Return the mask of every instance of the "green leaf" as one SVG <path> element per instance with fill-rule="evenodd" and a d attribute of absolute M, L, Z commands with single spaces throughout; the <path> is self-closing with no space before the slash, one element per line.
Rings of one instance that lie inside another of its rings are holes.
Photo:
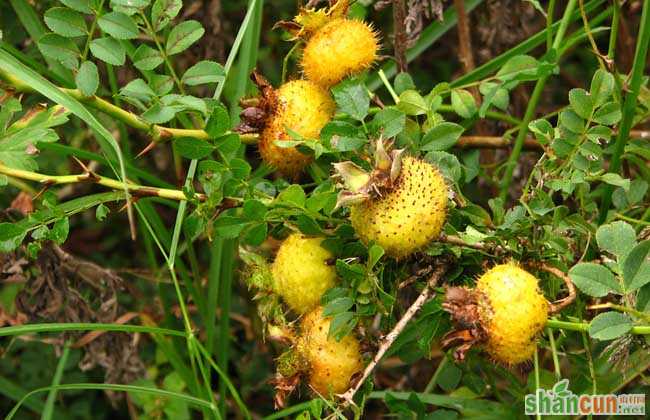
<path fill-rule="evenodd" d="M 181 81 L 185 84 L 191 86 L 202 85 L 200 84 L 216 83 L 224 80 L 225 74 L 223 66 L 217 62 L 205 60 L 199 62 L 188 69 L 183 75 Z"/>
<path fill-rule="evenodd" d="M 376 244 L 372 244 L 368 250 L 368 261 L 367 266 L 369 270 L 373 268 L 385 253 L 384 249 L 380 246 Z"/>
<path fill-rule="evenodd" d="M 78 60 L 80 53 L 76 44 L 70 40 L 57 34 L 46 34 L 38 40 L 37 44 L 40 51 L 45 56 L 58 61 L 65 67 L 69 69 L 76 69 L 78 66 Z"/>
<path fill-rule="evenodd" d="M 104 221 L 110 211 L 108 207 L 102 203 L 102 204 L 98 205 L 95 212 L 96 219 L 99 221 Z"/>
<path fill-rule="evenodd" d="M 477 108 L 475 100 L 473 96 L 467 91 L 463 89 L 457 89 L 452 91 L 451 96 L 451 103 L 452 107 L 456 113 L 460 116 L 464 118 L 471 118 L 477 112 Z"/>
<path fill-rule="evenodd" d="M 585 125 L 585 121 L 572 110 L 565 110 L 560 113 L 559 118 L 561 126 L 567 130 L 573 133 L 579 134 L 583 132 Z"/>
<path fill-rule="evenodd" d="M 113 10 L 126 14 L 131 16 L 139 12 L 144 10 L 149 4 L 151 0 L 111 0 L 111 6 Z"/>
<path fill-rule="evenodd" d="M 69 8 L 79 12 L 90 14 L 93 12 L 90 6 L 90 0 L 58 0 L 63 4 Z"/>
<path fill-rule="evenodd" d="M 146 111 L 142 114 L 142 118 L 152 124 L 162 124 L 167 122 L 174 118 L 178 112 L 182 111 L 183 107 L 179 106 L 165 106 L 159 103 L 157 103 L 152 106 Z"/>
<path fill-rule="evenodd" d="M 305 214 L 299 214 L 296 218 L 296 225 L 303 234 L 310 235 L 322 235 L 323 231 L 319 224 L 311 217 Z"/>
<path fill-rule="evenodd" d="M 593 121 L 597 123 L 609 126 L 616 124 L 621 120 L 622 116 L 621 108 L 619 104 L 615 102 L 608 102 L 602 106 L 594 113 L 593 117 Z"/>
<path fill-rule="evenodd" d="M 394 77 L 393 85 L 395 92 L 399 95 L 405 91 L 410 89 L 414 90 L 416 87 L 412 78 L 408 73 L 404 72 L 400 72 Z"/>
<path fill-rule="evenodd" d="M 36 151 L 34 147 L 38 142 L 54 142 L 59 139 L 55 131 L 51 129 L 46 129 L 29 127 L 12 133 L 0 138 L 0 160 L 3 164 L 12 168 L 26 170 L 34 170 L 38 167 L 34 159 L 34 155 Z"/>
<path fill-rule="evenodd" d="M 422 115 L 426 114 L 429 109 L 427 105 L 426 100 L 417 91 L 413 90 L 405 90 L 400 96 L 398 104 L 398 109 L 405 113 L 405 114 L 413 116 L 418 115 Z"/>
<path fill-rule="evenodd" d="M 136 50 L 132 56 L 132 60 L 134 64 L 139 70 L 148 71 L 153 70 L 161 64 L 164 60 L 160 52 L 156 49 L 154 49 L 145 44 L 141 44 Z"/>
<path fill-rule="evenodd" d="M 166 48 L 167 55 L 175 55 L 185 50 L 202 37 L 205 31 L 201 24 L 195 20 L 188 20 L 180 23 L 172 28 L 167 39 Z"/>
<path fill-rule="evenodd" d="M 168 25 L 171 20 L 177 16 L 183 4 L 181 0 L 156 0 L 151 9 L 151 17 L 152 25 L 155 31 L 159 31 Z"/>
<path fill-rule="evenodd" d="M 422 140 L 421 150 L 427 151 L 440 150 L 445 150 L 453 146 L 457 141 L 465 129 L 458 124 L 447 122 L 443 122 L 434 127 L 426 133 Z"/>
<path fill-rule="evenodd" d="M 615 83 L 614 76 L 610 73 L 599 68 L 594 74 L 591 82 L 590 93 L 593 99 L 594 106 L 598 107 L 605 103 L 609 98 L 612 95 Z"/>
<path fill-rule="evenodd" d="M 230 129 L 231 125 L 231 121 L 230 116 L 226 108 L 222 104 L 218 104 L 213 107 L 212 112 L 209 117 L 206 123 L 205 131 L 208 133 L 209 137 L 214 139 L 223 135 Z M 239 147 L 237 145 L 237 150 Z"/>
<path fill-rule="evenodd" d="M 260 201 L 253 199 L 245 201 L 242 207 L 243 213 L 249 220 L 259 221 L 263 220 L 267 212 L 267 207 Z"/>
<path fill-rule="evenodd" d="M 596 238 L 598 245 L 601 250 L 609 252 L 617 256 L 621 262 L 625 257 L 636 245 L 636 234 L 634 229 L 627 223 L 623 221 L 617 221 L 612 223 L 600 226 L 596 233 Z"/>
<path fill-rule="evenodd" d="M 371 128 L 377 135 L 381 134 L 385 138 L 391 138 L 399 134 L 404 130 L 406 119 L 405 113 L 393 107 L 386 107 L 378 112 L 373 119 L 371 123 Z"/>
<path fill-rule="evenodd" d="M 229 162 L 229 166 L 234 178 L 239 179 L 243 179 L 247 178 L 250 174 L 251 170 L 251 166 L 246 160 L 238 158 L 234 158 Z"/>
<path fill-rule="evenodd" d="M 627 292 L 633 291 L 642 287 L 650 282 L 650 240 L 646 240 L 635 246 L 629 253 L 625 259 L 625 262 L 623 268 L 623 277 Z"/>
<path fill-rule="evenodd" d="M 365 86 L 358 81 L 353 79 L 348 79 L 332 88 L 332 93 L 340 111 L 359 121 L 363 121 L 368 114 L 369 106 L 369 97 L 367 92 Z"/>
<path fill-rule="evenodd" d="M 252 246 L 258 246 L 262 244 L 266 239 L 268 234 L 268 227 L 267 223 L 263 222 L 254 223 L 249 226 L 244 230 L 242 238 L 245 243 Z"/>
<path fill-rule="evenodd" d="M 134 79 L 125 86 L 121 88 L 119 93 L 122 97 L 133 100 L 142 102 L 147 103 L 153 99 L 156 95 L 149 85 L 142 79 Z"/>
<path fill-rule="evenodd" d="M 190 159 L 201 159 L 209 155 L 216 147 L 206 141 L 190 137 L 182 137 L 175 140 L 174 143 L 179 153 L 184 157 Z"/>
<path fill-rule="evenodd" d="M 22 242 L 27 233 L 27 230 L 20 227 L 19 225 L 10 223 L 0 223 L 0 252 L 10 252 L 17 248 Z"/>
<path fill-rule="evenodd" d="M 223 215 L 216 219 L 213 225 L 214 231 L 217 236 L 221 236 L 225 238 L 236 238 L 246 226 L 245 222 L 241 218 Z"/>
<path fill-rule="evenodd" d="M 55 33 L 67 37 L 79 37 L 87 34 L 87 30 L 86 23 L 82 14 L 76 11 L 63 7 L 55 7 L 46 11 L 44 15 L 44 20 L 49 29 L 50 29 Z"/>
<path fill-rule="evenodd" d="M 603 297 L 610 293 L 622 293 L 621 288 L 615 277 L 611 271 L 605 267 L 601 265 L 593 263 L 580 263 L 571 268 L 568 274 L 575 285 L 584 293 L 593 297 Z"/>
<path fill-rule="evenodd" d="M 446 152 L 440 151 L 433 151 L 425 154 L 425 160 L 426 160 L 437 165 L 442 172 L 444 176 L 457 183 L 460 180 L 462 173 L 461 165 L 456 156 Z"/>
<path fill-rule="evenodd" d="M 554 137 L 554 129 L 552 125 L 548 121 L 544 119 L 538 119 L 530 122 L 528 128 L 535 136 L 538 141 L 543 144 L 549 144 Z"/>
<path fill-rule="evenodd" d="M 48 239 L 52 240 L 59 245 L 64 243 L 68 236 L 69 230 L 69 221 L 68 217 L 64 217 L 57 220 L 53 225 L 51 229 L 48 234 Z"/>
<path fill-rule="evenodd" d="M 569 101 L 572 108 L 575 113 L 579 116 L 585 119 L 590 119 L 594 110 L 594 106 L 593 99 L 588 92 L 587 93 L 584 89 L 576 88 L 570 90 L 569 95 Z"/>
<path fill-rule="evenodd" d="M 598 315 L 592 320 L 589 326 L 589 335 L 593 338 L 600 340 L 612 340 L 621 336 L 628 332 L 632 327 L 632 321 L 626 314 L 610 311 Z"/>
<path fill-rule="evenodd" d="M 299 207 L 303 207 L 305 203 L 306 197 L 304 192 L 301 186 L 296 184 L 292 184 L 280 193 L 277 198 L 278 202 L 290 203 L 295 205 Z"/>
<path fill-rule="evenodd" d="M 99 85 L 99 77 L 96 65 L 91 61 L 84 61 L 81 65 L 75 77 L 75 83 L 84 96 L 89 97 L 95 94 Z"/>
<path fill-rule="evenodd" d="M 538 60 L 531 56 L 527 55 L 518 55 L 509 59 L 500 69 L 496 74 L 496 78 L 504 82 L 512 80 L 527 79 L 533 78 L 537 75 L 539 64 Z"/>
<path fill-rule="evenodd" d="M 95 57 L 109 64 L 120 66 L 124 64 L 125 60 L 125 51 L 121 44 L 115 39 L 108 37 L 93 39 L 90 44 L 90 50 Z"/>
<path fill-rule="evenodd" d="M 626 191 L 628 191 L 630 186 L 630 180 L 622 178 L 620 175 L 613 173 L 605 173 L 599 177 L 602 181 L 608 184 L 621 187 Z"/>
<path fill-rule="evenodd" d="M 138 26 L 132 18 L 126 14 L 114 11 L 101 16 L 98 21 L 98 24 L 101 29 L 108 34 L 117 39 L 133 39 L 137 37 L 139 32 Z"/>

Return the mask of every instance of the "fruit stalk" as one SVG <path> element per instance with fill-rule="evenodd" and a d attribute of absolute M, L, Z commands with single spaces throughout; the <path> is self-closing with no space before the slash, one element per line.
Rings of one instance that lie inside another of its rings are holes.
<path fill-rule="evenodd" d="M 436 285 L 447 269 L 447 264 L 442 264 L 435 268 L 428 281 L 425 287 L 417 298 L 407 310 L 388 335 L 384 337 L 375 356 L 365 369 L 362 376 L 356 384 L 343 394 L 338 396 L 346 403 L 354 404 L 353 400 L 354 396 L 371 374 L 396 339 L 404 329 L 408 323 L 429 299 L 433 297 L 433 290 Z"/>

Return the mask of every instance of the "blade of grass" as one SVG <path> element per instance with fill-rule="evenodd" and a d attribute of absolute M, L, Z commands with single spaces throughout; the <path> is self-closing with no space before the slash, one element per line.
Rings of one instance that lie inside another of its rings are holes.
<path fill-rule="evenodd" d="M 60 384 L 64 369 L 70 352 L 70 347 L 68 342 L 64 346 L 62 354 L 58 362 L 54 377 L 52 381 L 51 388 L 48 394 L 43 412 L 41 416 L 41 420 L 51 420 L 54 413 L 54 406 L 57 393 L 58 389 L 56 387 Z"/>
<path fill-rule="evenodd" d="M 454 8 L 447 8 L 443 14 L 443 20 L 433 22 L 423 30 L 415 45 L 406 51 L 406 57 L 408 64 L 418 57 L 446 33 L 456 26 L 457 20 L 456 12 Z M 383 84 L 377 72 L 369 77 L 366 84 L 371 91 L 378 89 Z M 397 72 L 397 67 L 396 62 L 392 61 L 380 67 L 388 78 L 393 77 Z M 465 7 L 467 14 L 475 8 L 483 2 L 483 0 L 469 0 L 465 2 Z"/>
<path fill-rule="evenodd" d="M 224 240 L 220 274 L 219 295 L 219 306 L 221 315 L 219 321 L 219 340 L 217 344 L 217 362 L 223 371 L 227 372 L 227 368 L 229 363 L 230 335 L 230 316 L 232 285 L 235 253 L 237 241 L 234 238 L 229 240 Z M 219 391 L 223 396 L 226 391 L 226 383 L 222 380 L 219 384 Z M 225 400 L 221 400 L 219 406 L 221 413 L 225 417 L 226 411 Z"/>
<path fill-rule="evenodd" d="M 526 109 L 521 125 L 514 143 L 512 151 L 505 165 L 503 177 L 500 186 L 500 197 L 505 203 L 508 196 L 513 174 L 528 132 L 528 126 L 535 114 L 537 105 L 549 76 L 546 75 L 537 80 Z M 552 49 L 558 51 L 564 39 L 565 34 L 571 21 L 572 14 L 576 6 L 577 0 L 569 0 L 565 9 L 552 45 Z"/>
<path fill-rule="evenodd" d="M 174 336 L 185 337 L 185 332 L 176 330 L 138 325 L 98 323 L 44 323 L 42 324 L 29 324 L 14 326 L 0 328 L 0 337 L 7 336 L 17 336 L 38 333 L 49 333 L 79 331 L 108 331 L 119 332 L 142 333 L 156 334 Z"/>
<path fill-rule="evenodd" d="M 461 76 L 450 83 L 451 87 L 459 87 L 482 79 L 489 76 L 494 73 L 499 69 L 511 58 L 517 55 L 525 54 L 531 51 L 535 48 L 545 43 L 549 33 L 549 29 L 544 29 L 519 44 L 468 73 Z M 605 2 L 605 0 L 593 0 L 585 5 L 585 10 L 588 14 L 593 11 Z M 556 34 L 561 24 L 561 20 L 552 24 L 550 31 L 552 34 Z M 574 12 L 570 17 L 570 22 L 580 19 L 580 12 Z"/>
<path fill-rule="evenodd" d="M 4 377 L 0 375 L 0 395 L 2 395 L 6 398 L 10 399 L 14 401 L 19 401 L 28 391 Z M 35 398 L 30 398 L 25 400 L 24 405 L 27 408 L 37 414 L 42 414 L 45 404 L 41 399 Z M 67 413 L 63 413 L 61 409 L 54 408 L 55 418 L 68 418 Z"/>
<path fill-rule="evenodd" d="M 77 384 L 66 384 L 54 386 L 50 386 L 36 389 L 27 394 L 15 405 L 5 418 L 5 420 L 11 420 L 26 400 L 30 397 L 38 393 L 54 390 L 62 391 L 71 390 L 104 390 L 139 393 L 151 395 L 183 401 L 194 406 L 206 408 L 214 412 L 217 410 L 210 402 L 185 394 L 162 389 L 131 385 L 96 383 L 79 383 Z"/>
<path fill-rule="evenodd" d="M 625 101 L 623 107 L 623 115 L 614 147 L 614 151 L 609 165 L 608 172 L 614 173 L 618 173 L 621 166 L 623 152 L 627 143 L 632 126 L 638 97 L 644 77 L 644 72 L 646 64 L 646 59 L 650 42 L 650 1 L 644 1 L 643 6 L 639 32 L 637 38 L 637 42 L 632 69 L 628 93 L 625 96 Z M 600 208 L 599 221 L 601 224 L 607 219 L 607 215 L 612 201 L 613 185 L 605 184 Z"/>

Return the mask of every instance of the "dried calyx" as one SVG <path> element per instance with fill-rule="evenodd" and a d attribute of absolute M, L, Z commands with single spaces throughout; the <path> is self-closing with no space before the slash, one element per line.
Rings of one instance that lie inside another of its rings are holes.
<path fill-rule="evenodd" d="M 349 0 L 340 0 L 338 1 L 330 1 L 331 6 L 327 8 L 323 8 L 319 9 L 302 7 L 299 12 L 292 21 L 278 21 L 275 26 L 284 29 L 293 35 L 292 40 L 307 39 L 333 19 L 342 18 L 346 16 L 349 8 Z"/>
<path fill-rule="evenodd" d="M 400 175 L 402 158 L 404 149 L 390 150 L 391 144 L 385 145 L 384 140 L 380 138 L 375 144 L 373 156 L 373 167 L 371 171 L 367 171 L 351 161 L 341 162 L 333 164 L 335 171 L 335 176 L 339 181 L 338 185 L 341 189 L 337 202 L 337 208 L 359 203 L 375 198 L 379 198 L 394 187 Z"/>
<path fill-rule="evenodd" d="M 240 114 L 241 123 L 236 127 L 235 131 L 243 134 L 250 133 L 260 133 L 265 127 L 269 118 L 274 114 L 277 107 L 277 98 L 276 91 L 267 79 L 254 70 L 250 77 L 260 92 L 259 98 L 246 98 L 239 101 L 243 109 Z"/>

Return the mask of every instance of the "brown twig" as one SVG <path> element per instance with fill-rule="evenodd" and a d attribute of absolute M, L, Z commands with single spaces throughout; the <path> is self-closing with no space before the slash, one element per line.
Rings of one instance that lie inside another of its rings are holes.
<path fill-rule="evenodd" d="M 543 262 L 534 264 L 536 267 L 553 275 L 563 280 L 566 286 L 568 291 L 568 295 L 564 298 L 549 304 L 549 314 L 555 314 L 557 313 L 575 301 L 577 295 L 575 286 L 568 275 L 567 275 L 562 271 Z"/>
<path fill-rule="evenodd" d="M 405 0 L 393 0 L 393 17 L 395 34 L 394 35 L 394 52 L 397 65 L 399 72 L 407 72 L 407 64 L 406 51 L 407 45 L 406 22 L 405 24 L 406 16 L 406 4 Z"/>
<path fill-rule="evenodd" d="M 505 149 L 512 146 L 512 142 L 502 137 L 496 136 L 461 136 L 455 146 L 461 148 L 497 149 Z M 542 145 L 538 141 L 531 137 L 530 137 L 525 140 L 523 148 L 526 150 L 537 150 L 539 151 L 544 150 Z"/>
<path fill-rule="evenodd" d="M 364 371 L 358 382 L 343 394 L 338 395 L 345 403 L 354 404 L 353 400 L 354 396 L 372 373 L 385 354 L 408 323 L 421 308 L 433 295 L 433 289 L 445 272 L 447 267 L 445 264 L 440 264 L 433 272 L 429 278 L 425 287 L 417 298 L 407 310 L 388 335 L 383 338 L 377 352 Z"/>
<path fill-rule="evenodd" d="M 469 27 L 468 17 L 465 9 L 464 0 L 454 0 L 454 5 L 458 18 L 458 22 L 457 27 L 458 31 L 459 53 L 459 59 L 463 67 L 464 73 L 469 73 L 475 68 L 475 64 L 472 49 L 471 37 Z M 480 100 L 480 96 L 477 88 L 473 86 L 470 90 L 474 97 L 478 100 Z"/>
<path fill-rule="evenodd" d="M 441 234 L 437 241 L 447 243 L 449 244 L 475 249 L 478 250 L 492 250 L 492 248 L 481 242 L 473 243 L 468 243 L 458 236 L 452 235 Z"/>

